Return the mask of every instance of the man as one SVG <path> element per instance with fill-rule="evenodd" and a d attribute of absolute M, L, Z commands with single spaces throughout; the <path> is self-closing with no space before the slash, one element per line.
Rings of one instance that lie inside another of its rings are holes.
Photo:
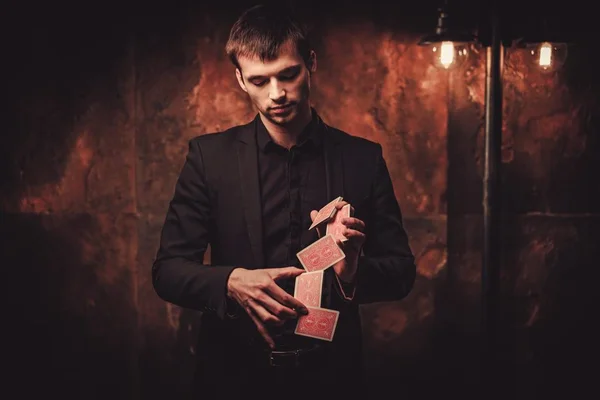
<path fill-rule="evenodd" d="M 310 79 L 317 69 L 317 59 L 301 25 L 282 8 L 257 5 L 243 13 L 232 28 L 226 50 L 234 65 L 237 80 L 258 111 L 256 118 L 247 124 L 192 139 L 162 230 L 160 246 L 152 271 L 155 290 L 162 299 L 183 307 L 203 311 L 198 350 L 197 394 L 224 398 L 253 393 L 281 396 L 333 393 L 348 397 L 358 393 L 362 364 L 361 330 L 358 307 L 361 303 L 400 300 L 410 292 L 417 272 L 380 144 L 347 134 L 326 124 L 309 103 Z M 306 306 L 293 297 L 295 278 L 304 272 L 296 254 L 324 234 L 324 226 L 308 229 L 318 210 L 338 196 L 343 196 L 336 209 L 350 203 L 354 215 L 343 220 L 345 241 L 337 241 L 346 257 L 324 272 L 321 307 L 341 312 L 332 342 L 293 334 L 297 320 L 307 312 Z M 211 245 L 211 265 L 203 265 L 204 252 Z"/>

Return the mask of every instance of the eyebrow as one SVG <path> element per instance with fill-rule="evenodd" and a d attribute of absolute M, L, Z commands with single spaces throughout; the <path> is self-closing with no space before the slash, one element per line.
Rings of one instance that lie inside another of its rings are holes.
<path fill-rule="evenodd" d="M 285 68 L 277 72 L 275 75 L 279 75 L 294 71 L 300 68 L 300 64 L 296 64 Z M 258 79 L 263 79 L 266 77 L 263 75 L 252 75 L 246 79 L 250 81 Z"/>

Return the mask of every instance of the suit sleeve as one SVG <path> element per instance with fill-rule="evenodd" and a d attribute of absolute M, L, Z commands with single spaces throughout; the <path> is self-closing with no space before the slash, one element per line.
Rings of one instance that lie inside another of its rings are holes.
<path fill-rule="evenodd" d="M 174 194 L 170 202 L 161 232 L 158 252 L 152 267 L 152 279 L 154 288 L 159 297 L 168 302 L 186 308 L 215 313 L 221 318 L 225 317 L 229 303 L 226 293 L 227 282 L 230 274 L 235 267 L 227 266 L 214 266 L 202 264 L 212 233 L 211 203 L 202 154 L 198 141 L 193 140 L 189 142 L 188 154 L 175 186 Z"/>
<path fill-rule="evenodd" d="M 380 145 L 376 161 L 377 165 L 375 177 L 371 189 L 371 198 L 366 211 L 369 218 L 366 228 L 366 239 L 363 249 L 363 254 L 359 259 L 354 302 L 364 303 L 399 300 L 407 296 L 412 289 L 416 276 L 416 269 L 415 260 L 409 245 L 408 237 L 403 225 L 401 210 L 397 201 L 388 169 Z"/>

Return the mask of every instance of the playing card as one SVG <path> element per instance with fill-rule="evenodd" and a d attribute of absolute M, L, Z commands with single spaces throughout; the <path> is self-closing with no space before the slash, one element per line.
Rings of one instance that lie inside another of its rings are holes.
<path fill-rule="evenodd" d="M 296 277 L 294 295 L 294 297 L 307 306 L 316 307 L 320 307 L 321 303 L 323 279 L 323 271 L 306 272 Z"/>
<path fill-rule="evenodd" d="M 344 242 L 348 240 L 342 233 L 345 227 L 341 222 L 342 219 L 346 217 L 350 217 L 351 205 L 347 204 L 338 211 L 335 215 L 332 220 L 327 223 L 326 230 L 326 234 L 332 234 L 334 238 Z"/>
<path fill-rule="evenodd" d="M 306 271 L 311 272 L 326 269 L 341 260 L 345 258 L 345 254 L 337 244 L 332 235 L 325 235 L 323 237 L 297 253 L 297 257 Z"/>
<path fill-rule="evenodd" d="M 298 318 L 295 334 L 328 341 L 332 341 L 333 339 L 339 316 L 339 311 L 315 307 L 307 307 L 309 312 L 309 313 Z"/>
<path fill-rule="evenodd" d="M 324 222 L 328 221 L 332 218 L 336 211 L 335 205 L 343 198 L 340 196 L 330 202 L 319 210 L 309 229 L 310 230 Z"/>

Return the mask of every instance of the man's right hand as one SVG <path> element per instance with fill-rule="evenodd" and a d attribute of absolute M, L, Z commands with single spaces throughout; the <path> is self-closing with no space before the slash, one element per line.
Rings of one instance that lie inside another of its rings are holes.
<path fill-rule="evenodd" d="M 227 295 L 238 302 L 245 310 L 256 325 L 259 332 L 270 347 L 274 349 L 274 342 L 268 332 L 265 325 L 274 325 L 279 326 L 283 325 L 286 319 L 297 318 L 299 314 L 307 315 L 308 311 L 304 305 L 277 285 L 276 281 L 282 279 L 290 279 L 302 274 L 305 270 L 294 267 L 286 267 L 284 268 L 275 268 L 250 270 L 242 268 L 237 268 L 232 271 L 227 282 Z"/>

